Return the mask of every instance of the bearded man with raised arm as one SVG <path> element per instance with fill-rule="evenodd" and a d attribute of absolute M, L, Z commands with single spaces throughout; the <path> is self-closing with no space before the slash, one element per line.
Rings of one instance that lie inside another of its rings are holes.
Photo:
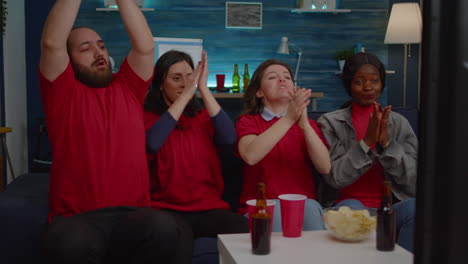
<path fill-rule="evenodd" d="M 93 29 L 82 27 L 72 29 L 82 0 L 56 0 L 45 23 L 41 43 L 41 54 L 39 70 L 41 93 L 53 155 L 53 164 L 51 168 L 49 198 L 49 219 L 50 225 L 43 242 L 43 256 L 46 263 L 172 263 L 178 241 L 178 232 L 170 215 L 149 208 L 149 180 L 145 150 L 145 131 L 143 119 L 143 100 L 153 75 L 153 54 L 154 46 L 151 32 L 141 11 L 134 0 L 117 0 L 121 17 L 131 42 L 131 49 L 117 73 L 112 75 L 108 52 L 104 42 Z"/>

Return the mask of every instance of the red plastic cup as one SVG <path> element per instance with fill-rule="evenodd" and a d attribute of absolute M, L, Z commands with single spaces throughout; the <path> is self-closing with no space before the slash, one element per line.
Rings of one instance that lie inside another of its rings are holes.
<path fill-rule="evenodd" d="M 304 214 L 305 200 L 308 198 L 304 195 L 296 194 L 284 194 L 277 196 L 280 200 L 281 217 L 283 236 L 288 237 L 300 237 L 302 232 L 304 219 Z"/>
<path fill-rule="evenodd" d="M 249 230 L 251 233 L 251 228 L 252 224 L 251 215 L 254 211 L 256 206 L 256 199 L 252 199 L 247 201 L 246 202 L 248 210 L 248 218 Z M 276 206 L 276 201 L 267 199 L 267 210 L 270 214 L 271 215 L 270 230 L 272 230 L 273 226 L 274 210 L 275 204 Z"/>
<path fill-rule="evenodd" d="M 216 74 L 217 91 L 222 91 L 224 89 L 225 75 L 226 74 Z"/>

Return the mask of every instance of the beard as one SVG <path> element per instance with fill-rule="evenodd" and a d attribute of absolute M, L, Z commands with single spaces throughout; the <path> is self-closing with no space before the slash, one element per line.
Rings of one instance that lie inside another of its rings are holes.
<path fill-rule="evenodd" d="M 98 69 L 94 71 L 91 68 L 96 62 L 93 63 L 91 67 L 88 67 L 81 64 L 77 64 L 72 62 L 72 66 L 74 70 L 76 79 L 87 86 L 93 88 L 100 88 L 107 87 L 111 83 L 113 76 L 111 69 L 111 65 L 109 63 L 107 68 L 103 69 Z"/>

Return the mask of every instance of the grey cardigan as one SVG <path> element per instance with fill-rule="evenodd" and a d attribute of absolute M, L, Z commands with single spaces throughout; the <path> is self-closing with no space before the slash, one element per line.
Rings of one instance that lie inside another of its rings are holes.
<path fill-rule="evenodd" d="M 353 183 L 371 167 L 374 161 L 379 161 L 384 170 L 384 175 L 386 179 L 391 179 L 393 192 L 398 199 L 402 200 L 414 197 L 416 190 L 417 162 L 418 140 L 406 118 L 395 112 L 390 113 L 388 129 L 390 140 L 389 145 L 384 149 L 378 146 L 367 154 L 356 140 L 356 135 L 352 124 L 351 107 L 324 114 L 318 120 L 318 125 L 329 145 L 329 149 L 332 165 L 330 174 L 323 176 L 325 181 L 334 188 L 341 189 Z"/>

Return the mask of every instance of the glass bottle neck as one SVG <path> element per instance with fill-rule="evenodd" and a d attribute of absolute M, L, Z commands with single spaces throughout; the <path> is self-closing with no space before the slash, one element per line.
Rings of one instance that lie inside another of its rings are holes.
<path fill-rule="evenodd" d="M 265 208 L 267 207 L 266 197 L 265 190 L 265 186 L 263 185 L 259 185 L 261 186 L 258 186 L 257 196 L 256 207 L 260 207 Z"/>
<path fill-rule="evenodd" d="M 392 204 L 392 188 L 391 183 L 390 181 L 386 181 L 384 182 L 383 191 L 383 195 L 382 204 Z"/>

